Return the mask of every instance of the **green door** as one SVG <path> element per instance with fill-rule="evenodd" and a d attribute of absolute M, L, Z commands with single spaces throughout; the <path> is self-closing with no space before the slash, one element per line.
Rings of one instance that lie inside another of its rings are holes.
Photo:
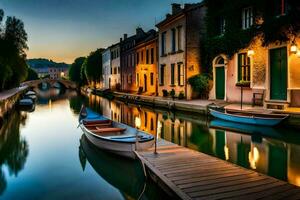
<path fill-rule="evenodd" d="M 284 47 L 282 48 L 274 49 L 270 50 L 270 89 L 271 87 L 270 94 L 271 100 L 287 100 L 287 49 L 288 48 Z"/>
<path fill-rule="evenodd" d="M 215 79 L 216 85 L 216 99 L 224 100 L 225 96 L 225 68 L 223 67 L 217 67 L 215 68 L 216 72 L 216 81 Z"/>

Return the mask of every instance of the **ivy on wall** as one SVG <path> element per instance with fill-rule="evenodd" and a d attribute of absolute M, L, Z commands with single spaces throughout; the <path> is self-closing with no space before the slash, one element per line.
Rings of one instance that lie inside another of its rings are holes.
<path fill-rule="evenodd" d="M 284 42 L 292 40 L 298 33 L 300 29 L 300 0 L 285 0 L 285 14 L 279 13 L 282 11 L 281 7 L 283 0 L 205 0 L 208 10 L 207 8 L 206 24 L 207 32 L 201 47 L 203 59 L 202 60 L 202 66 L 206 66 L 206 71 L 211 72 L 212 62 L 213 59 L 220 54 L 225 54 L 230 58 L 236 53 L 250 45 L 253 39 L 257 36 L 261 36 L 264 47 L 275 42 Z M 242 28 L 242 10 L 248 7 L 253 7 L 254 23 L 251 28 L 244 30 Z M 221 19 L 225 19 L 225 31 L 220 35 L 220 25 Z"/>

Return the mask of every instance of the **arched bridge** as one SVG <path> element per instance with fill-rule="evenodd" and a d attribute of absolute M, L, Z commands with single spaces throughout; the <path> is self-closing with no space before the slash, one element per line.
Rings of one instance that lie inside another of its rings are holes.
<path fill-rule="evenodd" d="M 28 85 L 30 87 L 39 87 L 37 86 L 43 83 L 46 83 L 50 85 L 51 87 L 56 86 L 54 85 L 58 83 L 61 84 L 66 88 L 69 89 L 76 89 L 77 87 L 76 83 L 73 82 L 68 80 L 62 79 L 50 79 L 49 78 L 45 79 L 36 80 L 25 82 L 21 85 Z"/>

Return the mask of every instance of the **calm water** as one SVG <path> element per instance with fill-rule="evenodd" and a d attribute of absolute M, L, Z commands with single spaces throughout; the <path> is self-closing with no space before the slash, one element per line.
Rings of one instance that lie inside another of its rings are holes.
<path fill-rule="evenodd" d="M 77 128 L 78 122 L 77 107 L 73 105 L 75 101 L 79 106 L 81 103 L 81 98 L 77 97 L 75 93 L 63 93 L 56 89 L 52 89 L 51 91 L 41 92 L 35 112 L 31 113 L 27 113 L 15 110 L 6 115 L 0 124 L 0 199 L 16 200 L 43 199 L 47 200 L 66 199 L 139 199 L 166 199 L 167 197 L 154 183 L 145 179 L 142 168 L 139 162 L 135 161 L 131 161 L 100 151 L 89 144 L 85 137 L 82 136 L 81 130 Z M 72 98 L 71 102 L 68 98 Z"/>
<path fill-rule="evenodd" d="M 134 105 L 125 105 L 124 103 L 115 101 L 110 102 L 100 97 L 92 95 L 89 99 L 85 98 L 84 102 L 94 109 L 108 117 L 135 127 L 136 118 L 141 122 L 141 129 L 154 135 L 157 133 L 159 137 L 163 138 L 174 143 L 226 160 L 241 166 L 288 182 L 295 185 L 300 186 L 300 131 L 284 127 L 278 128 L 266 128 L 225 122 L 220 120 L 213 120 L 208 122 L 207 118 L 193 114 L 177 113 L 168 112 L 163 110 L 154 110 L 150 108 L 138 107 Z M 74 99 L 70 101 L 73 109 L 79 112 L 81 100 Z"/>

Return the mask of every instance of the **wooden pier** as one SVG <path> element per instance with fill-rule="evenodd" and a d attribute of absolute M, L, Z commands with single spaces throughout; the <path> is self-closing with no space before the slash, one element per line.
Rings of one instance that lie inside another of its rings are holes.
<path fill-rule="evenodd" d="M 154 154 L 154 149 L 137 153 L 138 157 L 144 164 L 149 174 L 153 176 L 156 181 L 162 183 L 173 196 L 179 199 L 203 199 L 207 200 L 222 199 L 268 199 L 272 200 L 279 199 L 300 199 L 300 188 L 277 179 L 246 169 L 222 160 L 202 153 L 185 148 L 163 140 L 159 140 L 157 150 L 158 154 Z"/>

